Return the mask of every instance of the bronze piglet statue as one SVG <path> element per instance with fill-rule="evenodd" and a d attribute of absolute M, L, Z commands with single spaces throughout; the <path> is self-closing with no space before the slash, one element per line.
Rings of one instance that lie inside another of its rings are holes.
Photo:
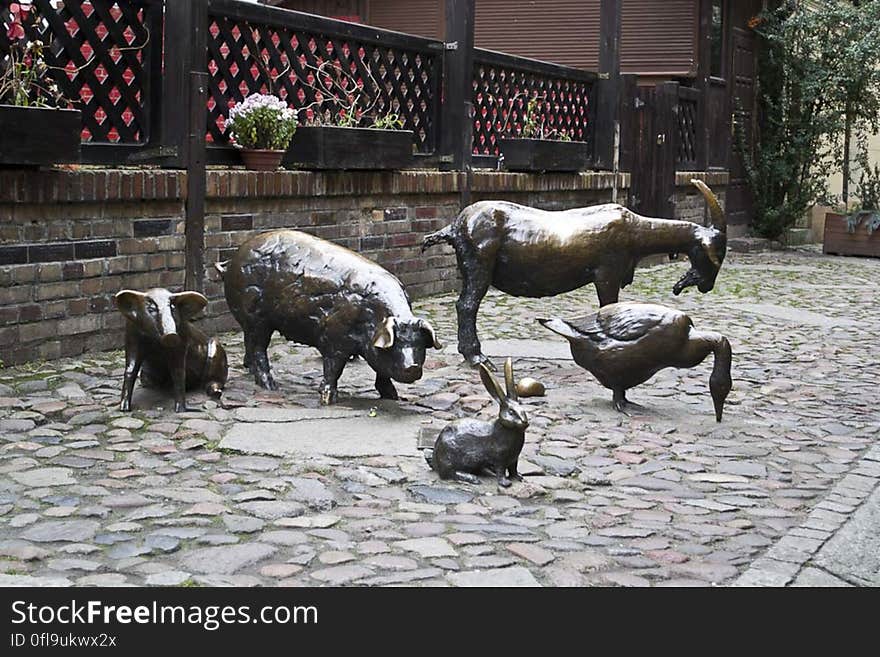
<path fill-rule="evenodd" d="M 126 319 L 125 346 L 125 372 L 120 409 L 124 412 L 130 411 L 133 387 L 140 371 L 142 383 L 152 386 L 173 386 L 176 412 L 187 411 L 185 391 L 203 384 L 208 397 L 219 399 L 226 384 L 228 373 L 226 352 L 215 337 L 210 338 L 189 321 L 207 306 L 207 298 L 196 292 L 172 293 L 165 289 L 157 288 L 142 292 L 127 290 L 120 291 L 115 297 L 116 306 Z"/>
<path fill-rule="evenodd" d="M 392 380 L 410 384 L 421 378 L 427 347 L 442 348 L 430 323 L 413 315 L 408 297 L 400 281 L 379 265 L 350 250 L 300 231 L 277 230 L 255 236 L 243 244 L 229 261 L 215 265 L 224 280 L 225 294 L 230 310 L 244 331 L 245 349 L 244 363 L 261 387 L 274 390 L 277 386 L 270 371 L 267 348 L 275 330 L 290 340 L 318 348 L 323 358 L 323 380 L 320 388 L 321 404 L 333 404 L 337 399 L 337 381 L 352 356 L 362 356 L 376 373 L 375 386 L 382 398 L 399 399 Z"/>
<path fill-rule="evenodd" d="M 653 304 L 622 302 L 602 307 L 595 313 L 579 319 L 568 321 L 560 319 L 538 319 L 542 325 L 568 339 L 575 362 L 592 373 L 603 386 L 613 391 L 613 404 L 621 413 L 630 402 L 626 398 L 626 391 L 648 380 L 665 367 L 691 368 L 702 362 L 710 353 L 714 353 L 714 362 L 709 384 L 717 421 L 721 422 L 724 403 L 732 387 L 731 371 L 732 351 L 728 340 L 719 333 L 697 330 L 689 316 L 677 310 Z"/>
<path fill-rule="evenodd" d="M 525 410 L 519 403 L 513 373 L 512 362 L 509 357 L 505 364 L 506 392 L 484 363 L 479 366 L 482 381 L 488 392 L 499 405 L 499 417 L 493 422 L 472 418 L 462 418 L 446 426 L 437 437 L 433 450 L 427 450 L 425 455 L 429 465 L 444 479 L 453 479 L 470 483 L 479 483 L 478 474 L 490 474 L 496 477 L 500 487 L 510 487 L 511 479 L 522 480 L 518 472 L 518 459 L 524 444 L 525 431 L 529 423 Z"/>

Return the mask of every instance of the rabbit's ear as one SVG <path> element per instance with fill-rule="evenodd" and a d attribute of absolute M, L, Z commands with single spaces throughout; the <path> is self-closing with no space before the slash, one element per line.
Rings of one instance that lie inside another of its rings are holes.
<path fill-rule="evenodd" d="M 485 364 L 480 363 L 480 373 L 481 379 L 486 389 L 495 401 L 499 403 L 503 407 L 507 405 L 507 398 L 499 382 Z"/>
<path fill-rule="evenodd" d="M 505 372 L 505 379 L 507 394 L 507 398 L 514 401 L 518 401 L 518 396 L 516 388 L 516 383 L 514 379 L 512 361 L 512 357 L 507 357 L 504 368 Z"/>

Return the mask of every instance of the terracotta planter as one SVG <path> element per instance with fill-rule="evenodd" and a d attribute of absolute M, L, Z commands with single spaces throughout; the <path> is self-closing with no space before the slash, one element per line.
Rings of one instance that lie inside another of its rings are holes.
<path fill-rule="evenodd" d="M 82 124 L 80 110 L 57 109 L 0 105 L 0 165 L 25 166 L 33 166 L 74 163 L 79 162 Z"/>
<path fill-rule="evenodd" d="M 273 171 L 279 168 L 285 154 L 285 150 L 249 149 L 241 149 L 241 156 L 247 170 L 264 171 Z"/>
<path fill-rule="evenodd" d="M 823 252 L 826 254 L 880 257 L 880 229 L 869 234 L 865 224 L 861 222 L 851 234 L 848 229 L 846 215 L 834 213 L 827 213 L 826 217 L 823 244 Z"/>
<path fill-rule="evenodd" d="M 512 171 L 542 171 L 575 172 L 587 168 L 591 160 L 587 142 L 538 139 L 503 138 L 499 140 L 501 151 L 504 158 L 503 164 L 506 169 Z"/>

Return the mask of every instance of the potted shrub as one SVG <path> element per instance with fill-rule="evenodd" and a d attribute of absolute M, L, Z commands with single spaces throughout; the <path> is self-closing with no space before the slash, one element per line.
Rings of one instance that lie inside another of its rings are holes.
<path fill-rule="evenodd" d="M 847 215 L 839 213 L 827 213 L 824 232 L 823 252 L 827 254 L 866 256 L 880 257 L 880 165 L 869 166 L 863 162 L 863 172 L 856 191 L 859 198 L 859 205 L 854 211 Z"/>
<path fill-rule="evenodd" d="M 49 68 L 43 57 L 44 45 L 40 40 L 26 40 L 26 26 L 37 20 L 30 4 L 12 2 L 0 15 L 9 45 L 7 53 L 0 61 L 0 165 L 34 166 L 78 162 L 79 158 L 82 126 L 81 111 L 57 107 L 64 100 L 56 85 L 47 78 Z"/>
<path fill-rule="evenodd" d="M 587 142 L 573 141 L 568 134 L 558 129 L 547 129 L 544 121 L 540 114 L 540 106 L 544 101 L 543 97 L 533 96 L 528 102 L 523 127 L 518 137 L 504 137 L 499 140 L 503 165 L 510 171 L 542 171 L 573 172 L 580 171 L 589 165 L 589 154 Z M 513 98 L 511 105 L 517 100 Z"/>
<path fill-rule="evenodd" d="M 315 82 L 308 84 L 316 95 L 316 101 L 300 110 L 306 119 L 285 159 L 285 164 L 308 169 L 399 169 L 411 165 L 413 160 L 414 136 L 412 131 L 402 129 L 403 122 L 398 115 L 392 112 L 381 114 L 377 108 L 380 96 L 378 83 L 370 76 L 366 81 L 356 79 L 346 71 L 330 62 L 325 62 L 319 66 L 310 68 Z"/>
<path fill-rule="evenodd" d="M 252 94 L 230 110 L 228 124 L 231 138 L 240 151 L 246 168 L 253 170 L 274 170 L 278 168 L 297 129 L 297 112 L 289 107 L 282 99 L 270 94 Z"/>

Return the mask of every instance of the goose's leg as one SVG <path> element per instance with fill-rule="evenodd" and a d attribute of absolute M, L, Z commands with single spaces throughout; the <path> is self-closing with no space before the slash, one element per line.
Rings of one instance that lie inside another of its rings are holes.
<path fill-rule="evenodd" d="M 615 409 L 624 414 L 627 415 L 625 408 L 642 409 L 646 408 L 643 405 L 630 401 L 626 399 L 626 389 L 615 389 L 613 395 L 613 402 Z"/>

